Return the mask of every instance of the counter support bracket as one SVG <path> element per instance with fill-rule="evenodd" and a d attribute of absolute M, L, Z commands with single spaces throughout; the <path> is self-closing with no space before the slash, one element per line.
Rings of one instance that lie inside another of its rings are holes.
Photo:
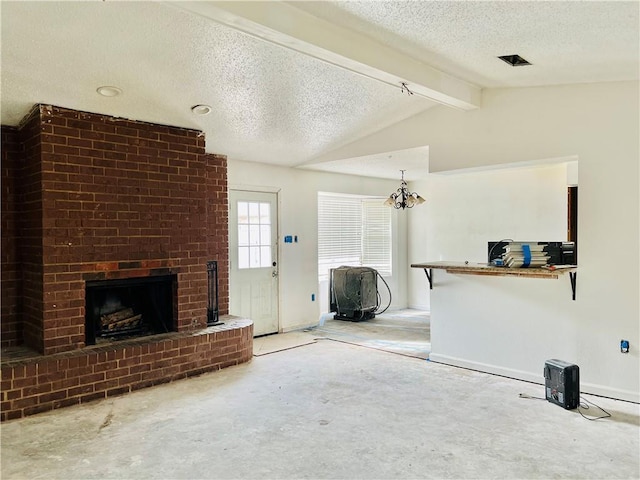
<path fill-rule="evenodd" d="M 430 269 L 424 268 L 424 271 L 427 277 L 429 282 L 429 287 L 431 291 L 433 289 L 432 274 L 432 270 L 433 269 L 429 268 Z"/>
<path fill-rule="evenodd" d="M 571 282 L 572 294 L 572 298 L 575 302 L 576 298 L 576 286 L 577 276 L 577 272 L 569 272 L 570 282 Z"/>

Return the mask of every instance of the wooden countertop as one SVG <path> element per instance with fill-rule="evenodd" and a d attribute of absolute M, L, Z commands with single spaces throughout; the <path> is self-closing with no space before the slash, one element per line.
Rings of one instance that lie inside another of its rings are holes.
<path fill-rule="evenodd" d="M 410 264 L 412 268 L 432 269 L 442 269 L 449 273 L 456 274 L 486 275 L 491 276 L 512 276 L 536 278 L 558 278 L 558 274 L 577 271 L 577 266 L 559 266 L 555 268 L 548 267 L 544 268 L 533 267 L 519 268 L 500 267 L 491 265 L 484 263 L 438 261 L 430 262 Z"/>

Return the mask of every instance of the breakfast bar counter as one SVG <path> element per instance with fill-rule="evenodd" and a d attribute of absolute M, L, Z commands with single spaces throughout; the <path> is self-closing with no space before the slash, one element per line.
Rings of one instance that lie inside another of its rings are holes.
<path fill-rule="evenodd" d="M 512 268 L 492 265 L 485 263 L 435 261 L 433 262 L 417 263 L 411 264 L 411 268 L 420 268 L 424 270 L 429 282 L 431 290 L 433 287 L 433 276 L 432 269 L 441 269 L 451 274 L 479 275 L 494 276 L 511 276 L 533 278 L 539 278 L 558 279 L 560 274 L 569 273 L 572 289 L 572 296 L 575 301 L 577 266 L 573 265 L 569 265 L 542 267 Z"/>

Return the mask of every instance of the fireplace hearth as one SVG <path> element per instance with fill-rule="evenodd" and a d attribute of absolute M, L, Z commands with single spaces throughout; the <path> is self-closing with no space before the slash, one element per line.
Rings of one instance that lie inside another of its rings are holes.
<path fill-rule="evenodd" d="M 249 361 L 252 356 L 252 321 L 229 317 L 228 198 L 226 157 L 205 152 L 205 138 L 201 131 L 125 119 L 49 105 L 36 105 L 18 128 L 2 126 L 2 307 L 0 341 L 2 348 L 2 392 L 1 421 L 117 395 Z M 211 272 L 206 262 L 216 262 Z"/>
<path fill-rule="evenodd" d="M 176 275 L 146 277 L 86 282 L 86 329 L 86 345 L 92 345 L 122 339 L 170 332 L 175 330 L 175 315 L 174 304 Z"/>

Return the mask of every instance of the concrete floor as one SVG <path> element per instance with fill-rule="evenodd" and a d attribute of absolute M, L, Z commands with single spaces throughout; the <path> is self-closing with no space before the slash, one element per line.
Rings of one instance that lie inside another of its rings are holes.
<path fill-rule="evenodd" d="M 585 397 L 608 410 L 613 418 L 588 422 L 576 411 L 566 411 L 545 401 L 520 398 L 519 393 L 542 397 L 542 386 L 437 364 L 417 358 L 324 338 L 314 343 L 261 356 L 244 365 L 86 405 L 62 409 L 2 424 L 1 479 L 167 479 L 334 478 L 640 478 L 639 405 L 591 396 Z"/>
<path fill-rule="evenodd" d="M 427 359 L 431 349 L 430 336 L 430 313 L 411 309 L 405 309 L 386 313 L 377 316 L 373 319 L 361 322 L 355 322 L 336 320 L 328 320 L 311 331 L 318 338 L 328 338 L 334 340 L 419 358 Z"/>

